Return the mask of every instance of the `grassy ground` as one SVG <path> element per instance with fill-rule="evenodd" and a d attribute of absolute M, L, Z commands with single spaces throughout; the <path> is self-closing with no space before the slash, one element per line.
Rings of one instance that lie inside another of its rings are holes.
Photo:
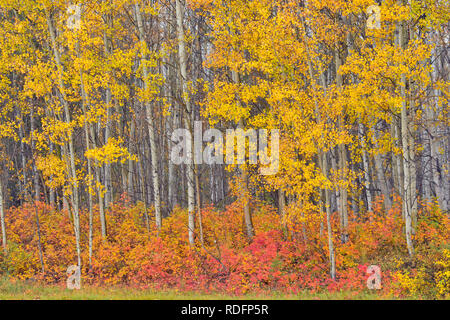
<path fill-rule="evenodd" d="M 22 281 L 13 281 L 6 279 L 0 279 L 0 300 L 217 300 L 240 300 L 238 299 L 253 300 L 279 299 L 286 300 L 309 300 L 313 299 L 326 300 L 357 299 L 380 299 L 378 295 L 365 293 L 357 295 L 348 292 L 311 294 L 306 292 L 299 295 L 287 295 L 276 293 L 268 295 L 252 295 L 236 296 L 216 294 L 204 294 L 193 292 L 185 292 L 167 291 L 157 292 L 150 290 L 141 290 L 124 287 L 113 287 L 107 288 L 89 287 L 85 287 L 80 290 L 69 290 L 61 286 L 40 285 L 29 283 Z"/>

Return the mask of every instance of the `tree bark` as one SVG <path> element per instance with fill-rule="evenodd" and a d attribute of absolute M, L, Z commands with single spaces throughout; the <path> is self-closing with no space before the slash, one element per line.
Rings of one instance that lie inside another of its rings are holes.
<path fill-rule="evenodd" d="M 180 0 L 176 0 L 176 19 L 177 23 L 178 45 L 179 65 L 181 78 L 182 96 L 185 107 L 185 113 L 184 118 L 185 126 L 192 134 L 193 128 L 191 119 L 192 115 L 192 112 L 187 84 L 187 56 L 186 49 L 184 28 L 183 24 L 184 10 Z M 187 190 L 188 212 L 188 222 L 189 242 L 192 247 L 195 243 L 195 211 L 194 168 L 192 147 L 187 151 L 189 160 L 189 164 L 187 166 Z"/>
<path fill-rule="evenodd" d="M 401 114 L 401 134 L 403 157 L 403 169 L 404 173 L 403 192 L 403 203 L 402 210 L 405 222 L 405 232 L 408 252 L 410 256 L 414 256 L 414 249 L 412 239 L 412 207 L 411 205 L 413 201 L 411 191 L 411 163 L 412 159 L 410 157 L 411 153 L 410 148 L 409 129 L 409 125 L 407 105 L 407 94 L 406 89 L 407 85 L 406 74 L 401 74 L 401 95 L 402 99 Z M 403 21 L 400 26 L 399 43 L 401 49 L 405 49 L 407 44 L 405 25 Z"/>
<path fill-rule="evenodd" d="M 5 219 L 4 208 L 4 204 L 3 185 L 1 179 L 0 182 L 0 221 L 2 236 L 2 244 L 5 257 L 7 253 L 7 237 Z"/>
<path fill-rule="evenodd" d="M 157 151 L 155 136 L 154 121 L 152 114 L 152 110 L 153 111 L 149 102 L 145 101 L 146 116 L 148 127 L 148 131 L 150 142 L 151 164 L 151 169 L 153 185 L 153 191 L 155 210 L 155 216 L 156 226 L 158 230 L 161 230 L 162 224 L 161 208 L 160 191 L 158 170 Z M 138 3 L 136 3 L 136 14 L 138 26 L 139 35 L 139 39 L 143 48 L 146 47 L 146 44 L 144 36 L 144 29 L 142 17 Z M 141 52 L 141 62 L 143 66 L 144 88 L 146 92 L 150 86 L 148 82 L 149 71 L 146 62 L 142 61 L 147 58 L 144 52 Z"/>
<path fill-rule="evenodd" d="M 72 196 L 71 194 L 73 209 L 74 227 L 78 265 L 81 269 L 81 258 L 80 237 L 79 214 L 78 180 L 77 179 L 75 163 L 75 153 L 72 134 L 70 133 L 68 138 L 70 165 L 69 169 L 72 188 Z M 56 39 L 56 33 L 49 13 L 46 9 L 46 18 L 50 36 L 51 43 L 58 72 L 58 86 L 60 99 L 64 109 L 66 123 L 71 123 L 71 119 L 67 100 L 65 96 L 63 76 L 64 72 Z"/>

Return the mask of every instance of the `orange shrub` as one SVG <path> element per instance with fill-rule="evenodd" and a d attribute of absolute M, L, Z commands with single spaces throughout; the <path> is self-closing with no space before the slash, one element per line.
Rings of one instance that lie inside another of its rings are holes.
<path fill-rule="evenodd" d="M 174 288 L 179 290 L 216 291 L 237 294 L 276 291 L 294 293 L 305 290 L 318 291 L 350 291 L 354 293 L 366 291 L 367 267 L 372 264 L 381 266 L 383 288 L 379 294 L 436 296 L 446 294 L 449 270 L 444 250 L 448 247 L 449 218 L 432 204 L 423 204 L 417 222 L 415 238 L 416 258 L 411 260 L 408 256 L 403 235 L 403 223 L 399 200 L 389 212 L 383 212 L 380 201 L 373 212 L 357 215 L 351 213 L 349 219 L 349 242 L 340 243 L 337 213 L 333 214 L 332 223 L 337 265 L 337 280 L 329 280 L 328 251 L 324 216 L 303 214 L 304 219 L 297 221 L 291 219 L 287 224 L 286 232 L 275 209 L 257 201 L 252 202 L 256 235 L 250 243 L 245 235 L 241 207 L 237 201 L 222 211 L 209 206 L 202 209 L 203 245 L 200 240 L 199 225 L 196 226 L 196 247 L 190 247 L 188 243 L 187 222 L 187 211 L 177 208 L 163 222 L 163 229 L 158 233 L 151 218 L 148 229 L 145 217 L 145 209 L 142 204 L 132 205 L 124 198 L 111 206 L 107 212 L 108 237 L 104 242 L 101 236 L 98 210 L 94 208 L 93 255 L 89 265 L 88 234 L 88 212 L 82 211 L 81 218 L 82 273 L 84 282 L 94 285 L 127 285 L 142 288 Z M 70 216 L 67 211 L 59 212 L 42 203 L 9 209 L 6 219 L 9 242 L 8 256 L 0 254 L 0 264 L 2 272 L 12 277 L 22 279 L 34 278 L 51 283 L 65 283 L 67 266 L 76 264 L 75 238 Z M 40 223 L 40 239 L 45 270 L 42 274 L 39 255 L 36 213 Z M 153 215 L 151 208 L 147 213 Z"/>

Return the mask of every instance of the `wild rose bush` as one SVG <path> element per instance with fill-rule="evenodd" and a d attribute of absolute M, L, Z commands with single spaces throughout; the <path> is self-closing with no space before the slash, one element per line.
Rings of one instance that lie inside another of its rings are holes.
<path fill-rule="evenodd" d="M 107 213 L 108 237 L 103 242 L 100 231 L 99 213 L 95 211 L 91 262 L 89 258 L 89 219 L 87 211 L 81 214 L 82 275 L 83 282 L 93 285 L 126 285 L 140 288 L 173 289 L 184 291 L 218 292 L 236 294 L 273 292 L 298 293 L 306 290 L 314 292 L 326 291 L 330 292 L 343 291 L 358 293 L 367 291 L 367 266 L 380 265 L 382 272 L 382 289 L 377 291 L 381 295 L 398 296 L 447 297 L 450 291 L 449 217 L 432 205 L 424 204 L 418 218 L 414 237 L 416 254 L 413 259 L 409 258 L 403 235 L 403 223 L 399 201 L 387 212 L 382 211 L 381 199 L 373 211 L 359 215 L 350 214 L 349 241 L 342 244 L 339 239 L 339 224 L 337 214 L 333 214 L 332 225 L 337 265 L 337 279 L 332 281 L 329 277 L 327 239 L 323 227 L 327 222 L 321 217 L 292 221 L 283 226 L 275 209 L 261 203 L 253 203 L 254 222 L 256 235 L 250 243 L 245 235 L 241 207 L 237 202 L 222 210 L 206 207 L 202 211 L 203 245 L 197 228 L 195 249 L 188 245 L 187 211 L 177 208 L 165 219 L 159 235 L 151 220 L 147 228 L 145 212 L 151 217 L 153 213 L 141 204 L 132 205 L 123 199 L 111 206 Z M 69 213 L 64 210 L 60 212 L 40 202 L 9 210 L 6 219 L 9 243 L 7 256 L 0 254 L 0 265 L 2 274 L 19 279 L 33 279 L 64 285 L 68 266 L 76 263 L 74 230 Z M 39 217 L 40 237 L 44 267 L 43 273 L 39 255 L 39 241 L 36 222 Z"/>

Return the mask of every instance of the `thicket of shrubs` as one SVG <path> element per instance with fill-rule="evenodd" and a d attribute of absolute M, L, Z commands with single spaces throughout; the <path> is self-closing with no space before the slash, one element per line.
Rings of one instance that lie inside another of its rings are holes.
<path fill-rule="evenodd" d="M 188 243 L 186 210 L 177 209 L 165 220 L 159 235 L 151 223 L 147 229 L 144 217 L 145 207 L 141 204 L 131 205 L 124 199 L 113 205 L 107 212 L 108 236 L 106 241 L 102 240 L 97 211 L 94 216 L 93 252 L 90 264 L 88 245 L 88 213 L 84 211 L 81 217 L 82 239 L 82 280 L 84 284 L 99 285 L 125 285 L 142 288 L 187 290 L 236 294 L 274 292 L 294 293 L 306 290 L 316 292 L 326 290 L 332 292 L 338 290 L 359 293 L 367 290 L 367 266 L 379 265 L 382 272 L 382 289 L 377 291 L 380 295 L 394 297 L 411 296 L 429 298 L 450 297 L 450 272 L 449 217 L 432 205 L 425 205 L 419 214 L 415 232 L 415 257 L 410 259 L 406 250 L 400 206 L 397 202 L 389 212 L 384 212 L 380 202 L 372 212 L 350 217 L 348 243 L 340 243 L 338 216 L 333 214 L 333 227 L 337 266 L 337 280 L 329 279 L 328 251 L 324 217 L 313 213 L 304 213 L 304 219 L 288 219 L 283 226 L 275 209 L 261 203 L 252 203 L 256 236 L 250 243 L 243 232 L 242 210 L 238 201 L 221 211 L 208 206 L 202 210 L 203 245 L 197 231 L 196 248 L 191 248 Z M 0 255 L 1 273 L 17 279 L 32 279 L 65 285 L 67 267 L 76 263 L 75 236 L 68 211 L 59 212 L 42 203 L 10 209 L 7 214 L 8 253 Z M 44 273 L 40 262 L 36 221 L 36 211 L 39 216 L 41 241 L 44 264 Z"/>

